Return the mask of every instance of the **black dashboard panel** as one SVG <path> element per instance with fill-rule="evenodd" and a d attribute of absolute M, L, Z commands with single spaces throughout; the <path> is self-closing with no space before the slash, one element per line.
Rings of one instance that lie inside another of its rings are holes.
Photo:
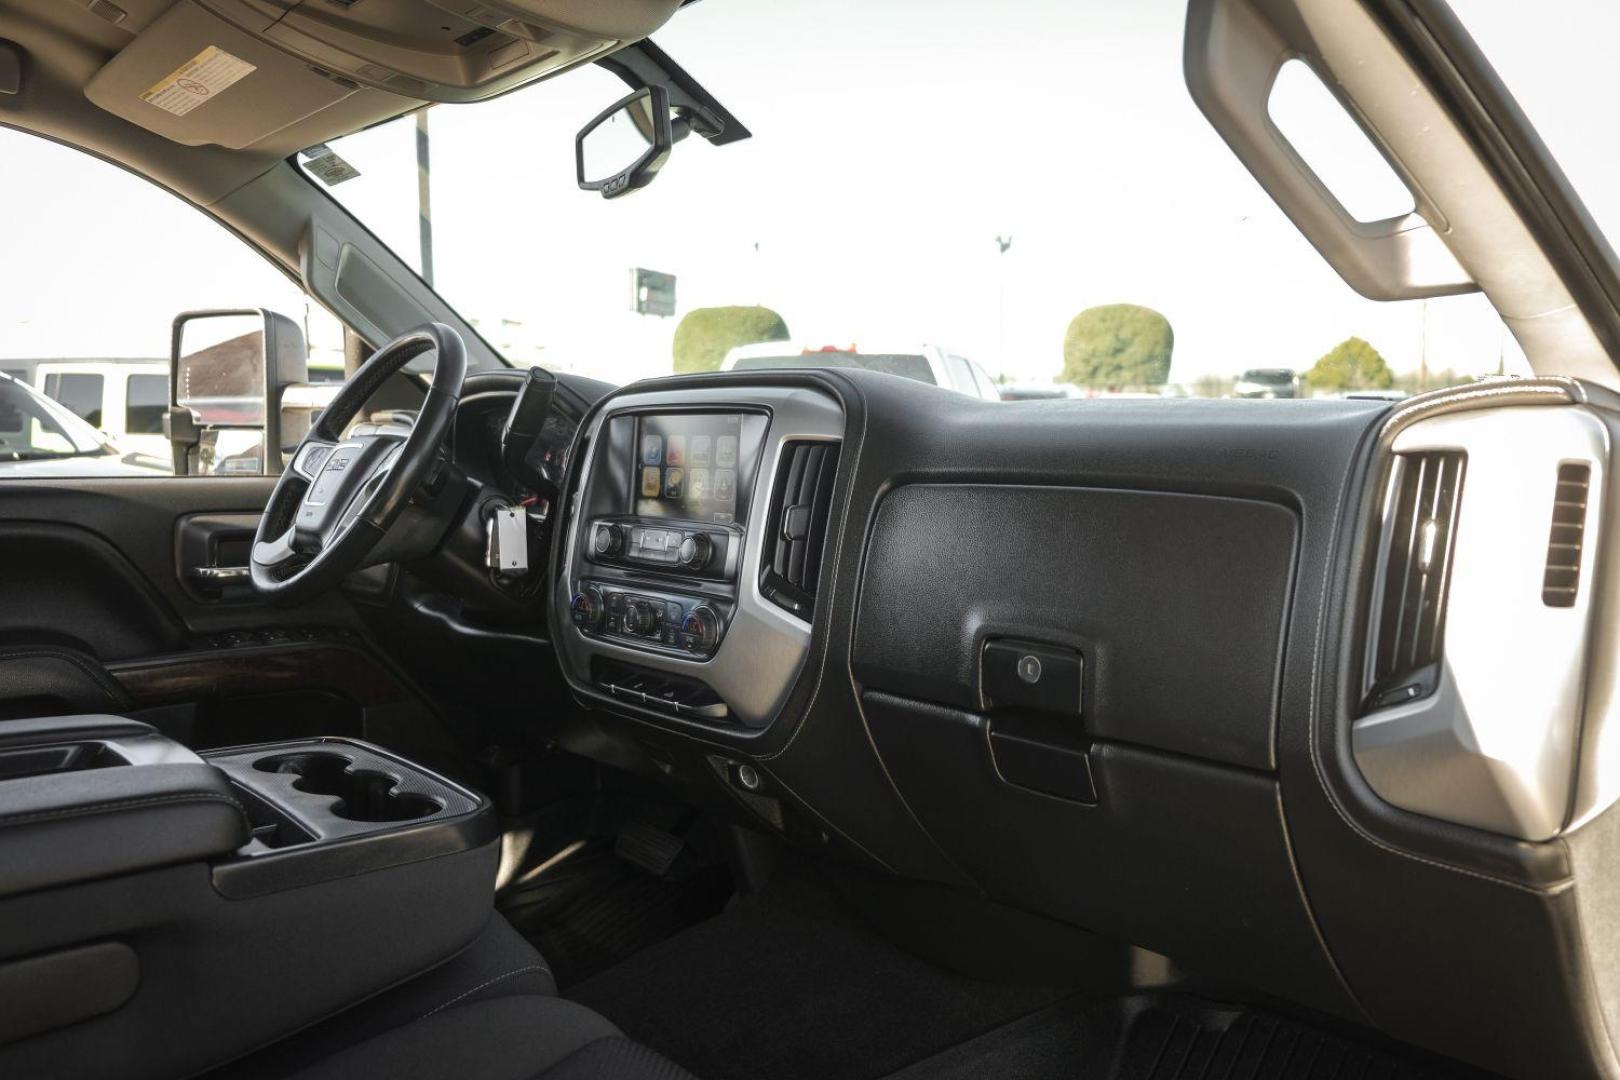
<path fill-rule="evenodd" d="M 863 695 L 864 710 L 879 749 L 902 793 L 945 850 L 994 898 L 1165 953 L 1192 969 L 1263 986 L 1321 1010 L 1344 1010 L 1349 1003 L 1328 968 L 1292 869 L 1276 783 L 1266 776 L 1119 745 L 1097 744 L 1089 752 L 1098 801 L 1090 806 L 1006 783 L 985 746 L 996 722 L 981 715 L 872 692 Z"/>
<path fill-rule="evenodd" d="M 597 408 L 757 404 L 756 390 L 807 390 L 838 405 L 844 432 L 813 620 L 803 621 L 799 672 L 756 725 L 707 726 L 648 715 L 569 680 L 608 738 L 639 743 L 675 778 L 685 753 L 722 784 L 745 761 L 764 779 L 765 800 L 811 816 L 822 842 L 902 877 L 949 883 L 1170 954 L 1193 969 L 1226 976 L 1468 1061 L 1520 1075 L 1577 1075 L 1604 1041 L 1590 951 L 1613 922 L 1602 901 L 1619 893 L 1612 870 L 1620 817 L 1612 814 L 1565 841 L 1531 844 L 1397 812 L 1371 793 L 1348 754 L 1348 712 L 1359 698 L 1356 609 L 1368 578 L 1368 517 L 1377 500 L 1379 437 L 1389 406 L 1362 401 L 1043 401 L 991 404 L 875 372 L 734 372 L 656 380 L 622 390 Z M 1010 656 L 1071 664 L 1085 682 L 1078 710 L 1027 715 L 1007 699 L 1007 671 L 983 701 L 978 665 Z M 1547 390 L 1526 382 L 1480 389 L 1494 408 Z M 552 620 L 567 619 L 568 592 L 554 590 Z M 1443 411 L 1447 403 L 1421 399 L 1404 408 Z M 578 567 L 559 549 L 553 564 L 565 574 Z M 730 792 L 747 813 L 761 801 Z M 1588 864 L 1578 891 L 1570 866 Z"/>
<path fill-rule="evenodd" d="M 1280 656 L 1293 568 L 1296 526 L 1290 510 L 1261 501 L 1156 492 L 976 484 L 932 484 L 897 487 L 881 501 L 870 538 L 851 668 L 863 685 L 966 708 L 978 708 L 980 650 L 987 637 L 1018 638 L 1073 648 L 1085 659 L 1083 729 L 1096 738 L 1129 742 L 1255 769 L 1270 769 Z"/>

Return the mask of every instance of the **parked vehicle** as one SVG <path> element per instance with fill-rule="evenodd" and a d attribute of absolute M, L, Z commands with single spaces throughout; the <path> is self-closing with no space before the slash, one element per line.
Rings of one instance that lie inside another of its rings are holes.
<path fill-rule="evenodd" d="M 1300 396 L 1301 381 L 1298 373 L 1291 369 L 1279 368 L 1246 369 L 1235 382 L 1233 396 L 1239 398 L 1262 399 L 1292 399 Z"/>
<path fill-rule="evenodd" d="M 728 352 L 720 370 L 773 370 L 815 368 L 839 368 L 877 371 L 951 389 L 985 401 L 1002 401 L 1000 390 L 979 364 L 945 348 L 935 345 L 909 346 L 894 351 L 847 346 L 827 345 L 794 347 L 780 341 L 737 346 Z"/>
<path fill-rule="evenodd" d="M 1084 396 L 1078 387 L 1067 383 L 1050 383 L 1048 384 L 1006 384 L 998 387 L 1001 400 L 1005 401 L 1070 399 Z"/>
<path fill-rule="evenodd" d="M 10 376 L 0 373 L 0 477 L 81 476 L 154 476 L 170 470 L 164 458 L 137 453 L 126 453 L 101 432 L 60 404 Z"/>
<path fill-rule="evenodd" d="M 34 364 L 33 387 L 104 433 L 122 449 L 162 457 L 170 452 L 162 430 L 162 418 L 169 401 L 169 375 L 166 361 L 42 360 Z"/>

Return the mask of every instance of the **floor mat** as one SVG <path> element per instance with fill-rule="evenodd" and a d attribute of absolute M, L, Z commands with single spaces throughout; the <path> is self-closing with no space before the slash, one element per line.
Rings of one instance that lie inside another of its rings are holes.
<path fill-rule="evenodd" d="M 719 912 L 732 892 L 730 877 L 723 867 L 702 868 L 681 881 L 666 881 L 626 862 L 609 850 L 586 850 L 563 861 L 533 881 L 513 886 L 502 894 L 499 906 L 508 919 L 546 958 L 560 988 L 564 990 Z"/>
<path fill-rule="evenodd" d="M 1067 1000 L 1010 1023 L 892 1074 L 887 1080 L 1071 1080 L 1104 1076 L 1106 1066 L 1099 1067 L 1092 1059 L 1105 1053 L 1106 1038 L 1098 1038 L 1093 1029 L 1086 1001 L 1077 998 Z"/>
<path fill-rule="evenodd" d="M 657 1049 L 706 1080 L 872 1080 L 1039 1009 L 1065 996 L 1066 991 L 987 984 L 949 973 L 906 954 L 863 929 L 809 867 L 791 861 L 783 866 L 763 893 L 740 899 L 722 913 L 575 987 L 566 995 L 603 1013 L 633 1038 Z"/>
<path fill-rule="evenodd" d="M 1460 1074 L 1414 1062 L 1313 1027 L 1264 1012 L 1209 1004 L 1195 999 L 1171 997 L 1104 1000 L 1069 999 L 895 1073 L 885 1080 L 1082 1080 L 1436 1080 Z"/>
<path fill-rule="evenodd" d="M 1248 1010 L 1214 1008 L 1180 1009 L 1149 1007 L 1132 1017 L 1115 1069 L 1109 1075 L 1116 1080 L 1327 1080 L 1350 1078 L 1377 1080 L 1426 1080 L 1456 1074 L 1436 1071 L 1318 1029 L 1277 1016 Z"/>

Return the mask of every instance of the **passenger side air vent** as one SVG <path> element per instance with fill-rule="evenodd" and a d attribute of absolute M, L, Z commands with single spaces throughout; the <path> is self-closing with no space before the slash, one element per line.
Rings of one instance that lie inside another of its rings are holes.
<path fill-rule="evenodd" d="M 807 620 L 813 614 L 839 453 L 839 443 L 819 441 L 786 442 L 773 486 L 762 555 L 761 591 L 769 601 Z"/>
<path fill-rule="evenodd" d="M 1559 466 L 1543 584 L 1542 597 L 1544 604 L 1551 607 L 1574 607 L 1578 590 L 1590 478 L 1590 465 L 1583 463 L 1568 463 Z"/>
<path fill-rule="evenodd" d="M 1380 544 L 1382 584 L 1373 615 L 1372 669 L 1368 708 L 1380 708 L 1427 696 L 1437 687 L 1444 631 L 1447 596 L 1466 458 L 1462 451 L 1429 451 L 1396 455 Z"/>

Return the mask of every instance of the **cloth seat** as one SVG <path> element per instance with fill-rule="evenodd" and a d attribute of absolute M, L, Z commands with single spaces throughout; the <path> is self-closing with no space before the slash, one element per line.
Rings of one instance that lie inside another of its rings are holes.
<path fill-rule="evenodd" d="M 433 969 L 207 1075 L 206 1080 L 333 1080 L 351 1077 L 385 1076 L 394 1080 L 696 1080 L 689 1073 L 622 1034 L 613 1024 L 587 1007 L 556 997 L 556 986 L 544 958 L 497 913 L 480 936 L 464 950 Z"/>

